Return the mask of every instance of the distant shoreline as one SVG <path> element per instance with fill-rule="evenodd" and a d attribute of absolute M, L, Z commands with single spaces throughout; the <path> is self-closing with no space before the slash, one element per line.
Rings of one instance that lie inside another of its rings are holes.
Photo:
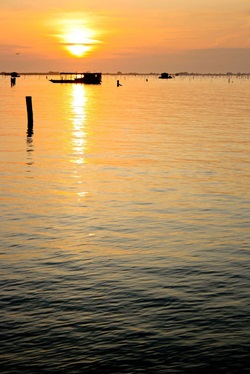
<path fill-rule="evenodd" d="M 186 72 L 179 72 L 175 73 L 170 73 L 170 75 L 175 76 L 227 76 L 225 77 L 232 76 L 250 76 L 250 72 L 246 73 L 242 72 L 235 73 L 231 72 L 223 73 L 198 73 L 190 72 L 192 73 Z M 107 73 L 102 73 L 102 75 L 121 76 L 158 76 L 162 73 L 136 73 L 138 72 L 125 73 L 119 72 L 115 73 L 111 73 L 105 72 Z M 18 74 L 23 75 L 46 75 L 44 76 L 53 75 L 59 75 L 62 73 L 58 72 L 51 71 L 47 72 L 18 72 Z M 0 75 L 5 76 L 7 76 L 11 74 L 11 72 L 0 72 Z M 75 72 L 76 75 L 80 72 Z"/>

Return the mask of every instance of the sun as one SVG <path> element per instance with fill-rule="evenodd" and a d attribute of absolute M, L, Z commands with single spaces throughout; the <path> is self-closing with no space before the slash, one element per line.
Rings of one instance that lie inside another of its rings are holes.
<path fill-rule="evenodd" d="M 87 54 L 92 51 L 95 47 L 100 42 L 94 38 L 96 33 L 92 30 L 84 26 L 76 26 L 78 27 L 68 26 L 61 36 L 62 42 L 66 50 L 76 57 L 81 57 Z"/>
<path fill-rule="evenodd" d="M 81 57 L 85 54 L 91 50 L 91 47 L 89 46 L 78 44 L 74 44 L 76 45 L 70 45 L 66 46 L 66 49 L 73 55 L 77 57 Z"/>

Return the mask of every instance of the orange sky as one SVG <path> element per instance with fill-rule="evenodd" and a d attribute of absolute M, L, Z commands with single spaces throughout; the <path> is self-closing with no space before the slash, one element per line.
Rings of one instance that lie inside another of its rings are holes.
<path fill-rule="evenodd" d="M 186 71 L 193 72 L 250 72 L 250 0 L 92 0 L 44 0 L 40 1 L 26 0 L 0 0 L 0 23 L 1 27 L 0 40 L 0 71 L 38 72 L 57 71 L 73 71 L 96 70 L 104 72 L 140 72 L 144 73 L 165 71 L 172 72 Z"/>

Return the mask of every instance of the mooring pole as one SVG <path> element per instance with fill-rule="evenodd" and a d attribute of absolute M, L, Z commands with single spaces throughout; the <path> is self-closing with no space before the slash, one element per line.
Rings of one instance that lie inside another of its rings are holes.
<path fill-rule="evenodd" d="M 26 106 L 27 110 L 28 126 L 27 132 L 28 136 L 32 136 L 33 132 L 33 116 L 32 101 L 32 97 L 30 96 L 26 96 Z"/>

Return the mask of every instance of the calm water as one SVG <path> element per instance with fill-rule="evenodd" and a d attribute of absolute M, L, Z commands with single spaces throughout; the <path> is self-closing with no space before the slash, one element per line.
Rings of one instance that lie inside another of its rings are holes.
<path fill-rule="evenodd" d="M 224 78 L 180 78 L 165 82 L 152 77 L 126 77 L 104 76 L 102 86 L 54 85 L 43 77 L 20 77 L 12 89 L 9 80 L 0 76 L 1 234 L 1 340 L 0 361 L 1 373 L 201 373 L 246 373 L 250 365 L 249 236 L 249 167 L 250 79 L 233 79 L 233 83 Z M 27 138 L 25 96 L 33 98 L 34 135 Z M 123 87 L 115 87 L 118 78 Z"/>

